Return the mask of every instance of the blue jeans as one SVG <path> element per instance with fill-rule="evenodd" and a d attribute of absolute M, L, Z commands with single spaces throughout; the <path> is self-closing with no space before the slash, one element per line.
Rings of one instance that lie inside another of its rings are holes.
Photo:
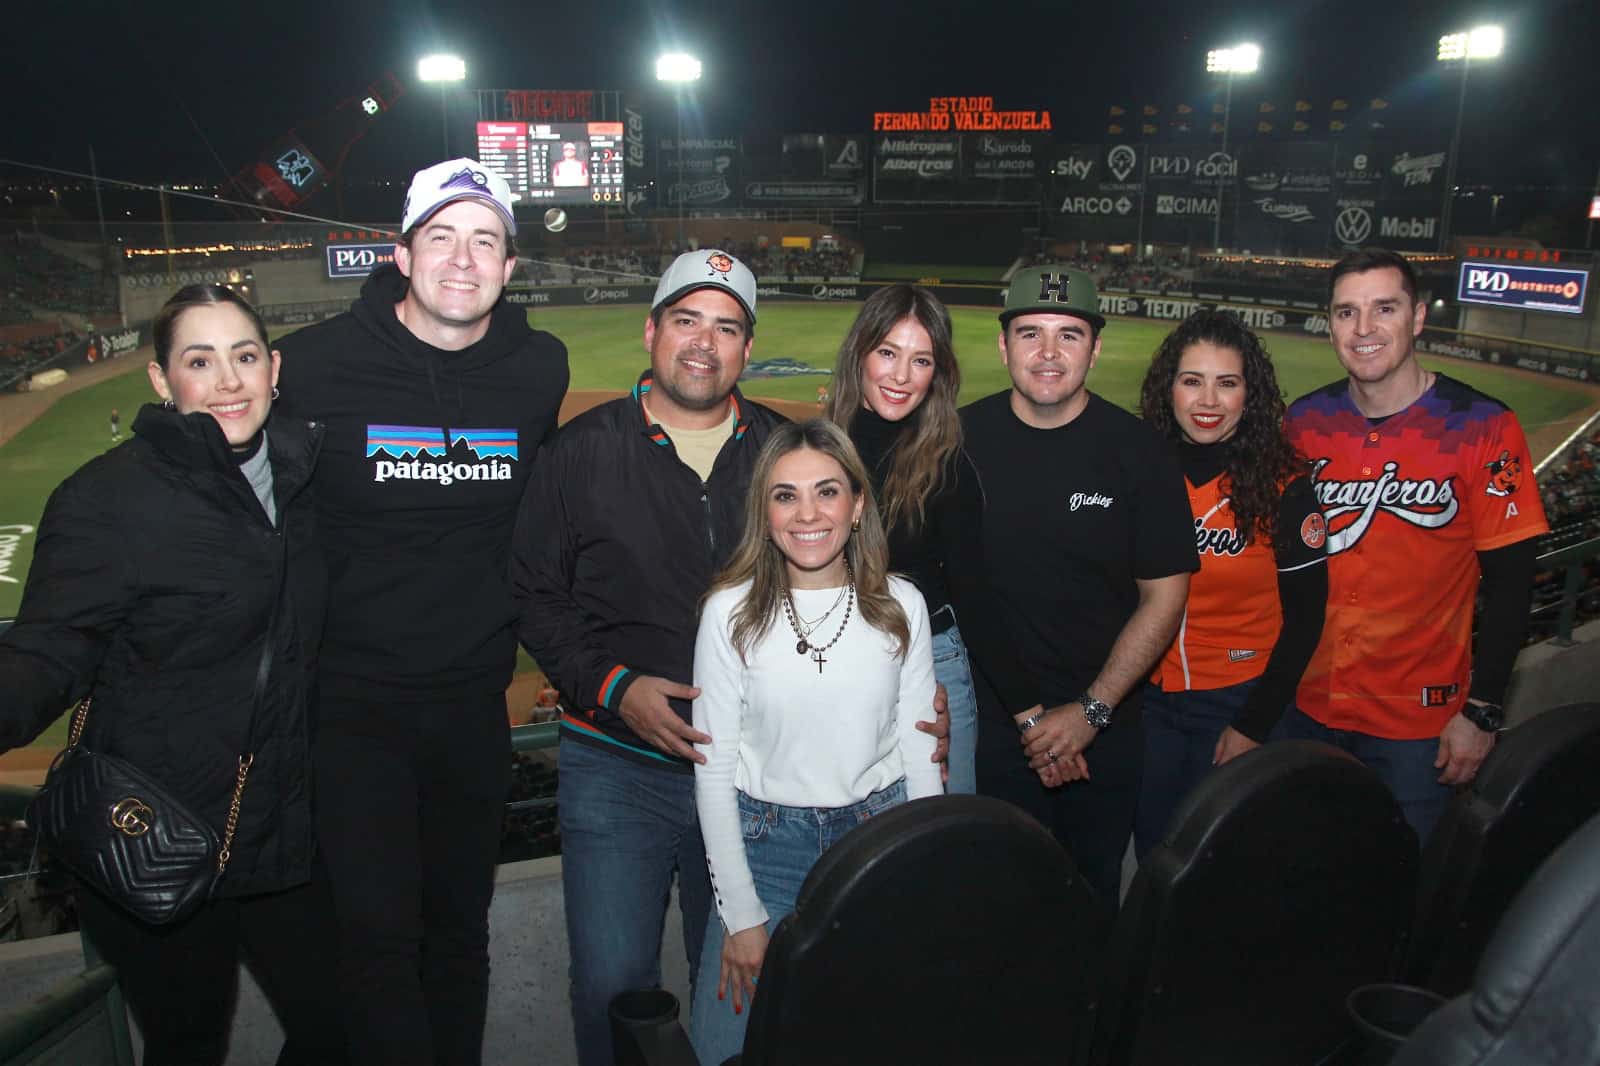
<path fill-rule="evenodd" d="M 1165 836 L 1173 815 L 1184 798 L 1212 768 L 1216 743 L 1224 729 L 1231 725 L 1257 681 L 1253 680 L 1222 688 L 1168 693 L 1154 684 L 1146 684 L 1143 695 L 1145 760 L 1134 830 L 1135 850 L 1139 860 Z"/>
<path fill-rule="evenodd" d="M 1313 719 L 1295 707 L 1290 707 L 1270 739 L 1308 739 L 1326 742 L 1342 749 L 1376 772 L 1395 796 L 1406 820 L 1417 834 L 1419 842 L 1425 844 L 1435 824 L 1448 805 L 1454 793 L 1454 787 L 1439 783 L 1440 769 L 1433 765 L 1438 753 L 1438 739 L 1398 740 L 1378 737 L 1353 731 L 1332 729 Z"/>
<path fill-rule="evenodd" d="M 738 798 L 745 850 L 759 898 L 770 916 L 766 924 L 769 935 L 785 915 L 790 914 L 807 875 L 823 853 L 857 824 L 907 800 L 903 779 L 850 806 L 835 808 L 788 807 L 756 800 L 740 791 Z M 742 1050 L 749 1011 L 735 1015 L 732 996 L 719 1000 L 715 993 L 720 976 L 723 926 L 715 917 L 706 924 L 704 946 L 699 955 L 700 971 L 689 1034 L 701 1066 L 717 1066 Z"/>
<path fill-rule="evenodd" d="M 611 1066 L 614 1059 L 607 1010 L 612 997 L 628 990 L 661 985 L 660 950 L 673 876 L 677 872 L 684 939 L 691 979 L 696 973 L 710 907 L 710 885 L 694 799 L 693 774 L 649 766 L 564 737 L 559 749 L 558 815 L 562 841 L 562 873 L 570 957 L 571 1002 L 579 1060 L 582 1066 Z"/>
<path fill-rule="evenodd" d="M 950 717 L 947 794 L 971 794 L 976 792 L 975 756 L 977 737 L 977 703 L 970 672 L 968 655 L 958 627 L 952 625 L 943 632 L 933 636 L 931 641 L 936 681 L 945 686 Z M 947 604 L 939 612 L 954 610 Z"/>

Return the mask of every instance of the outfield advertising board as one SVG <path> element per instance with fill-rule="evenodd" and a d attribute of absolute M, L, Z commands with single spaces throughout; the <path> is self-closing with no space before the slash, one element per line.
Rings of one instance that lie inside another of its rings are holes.
<path fill-rule="evenodd" d="M 684 137 L 681 142 L 673 138 L 661 138 L 656 155 L 661 203 L 663 207 L 707 207 L 732 204 L 738 196 L 741 188 L 742 153 L 740 137 Z"/>
<path fill-rule="evenodd" d="M 1373 245 L 1409 250 L 1436 248 L 1445 154 L 1426 143 L 1402 144 L 1247 141 L 1236 149 L 1137 142 L 1096 145 L 1059 145 L 1052 154 L 1050 204 L 1068 220 L 1064 235 L 1088 240 L 1135 241 L 1209 245 L 1220 222 L 1222 244 L 1265 251 L 1300 252 Z"/>
<path fill-rule="evenodd" d="M 1589 272 L 1578 269 L 1552 268 L 1467 260 L 1459 267 L 1457 301 L 1515 310 L 1527 310 L 1579 315 L 1583 313 Z"/>
<path fill-rule="evenodd" d="M 325 247 L 327 275 L 330 279 L 356 279 L 368 277 L 378 266 L 394 262 L 394 245 L 393 241 L 381 243 L 330 244 Z"/>

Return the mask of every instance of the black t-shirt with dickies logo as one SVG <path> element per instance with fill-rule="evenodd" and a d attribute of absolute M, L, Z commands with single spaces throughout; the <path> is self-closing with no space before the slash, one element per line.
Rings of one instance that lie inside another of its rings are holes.
<path fill-rule="evenodd" d="M 1079 417 L 1055 430 L 1030 427 L 1012 412 L 1008 390 L 962 408 L 966 450 L 977 469 L 983 493 L 982 559 L 963 563 L 980 566 L 1019 646 L 1017 660 L 1047 707 L 1076 698 L 1099 673 L 1125 623 L 1139 604 L 1136 582 L 1199 570 L 1189 503 L 1181 470 L 1173 447 L 1137 417 L 1092 394 Z M 1124 701 L 1124 708 L 1138 700 L 1137 690 Z"/>

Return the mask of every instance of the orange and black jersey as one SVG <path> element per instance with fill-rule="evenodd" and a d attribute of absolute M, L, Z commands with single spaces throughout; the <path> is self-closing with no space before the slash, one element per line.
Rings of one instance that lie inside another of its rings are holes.
<path fill-rule="evenodd" d="M 1516 650 L 1516 636 L 1526 621 L 1527 575 L 1505 577 L 1508 589 L 1522 596 L 1523 607 L 1495 596 L 1494 616 L 1516 613 L 1511 638 L 1480 649 L 1483 661 L 1473 668 L 1471 628 L 1482 562 L 1548 530 L 1523 432 L 1514 414 L 1503 404 L 1442 373 L 1435 381 L 1410 407 L 1384 419 L 1370 420 L 1354 405 L 1344 379 L 1307 395 L 1291 405 L 1285 424 L 1290 439 L 1313 464 L 1315 490 L 1328 524 L 1330 597 L 1323 637 L 1297 692 L 1297 707 L 1326 726 L 1394 739 L 1435 738 L 1471 693 L 1495 701 Z M 1479 674 L 1503 679 L 1481 691 Z"/>
<path fill-rule="evenodd" d="M 1201 568 L 1191 579 L 1185 615 L 1175 638 L 1151 677 L 1166 692 L 1219 689 L 1259 679 L 1233 727 L 1253 740 L 1264 741 L 1290 699 L 1320 635 L 1327 590 L 1325 528 L 1308 477 L 1293 478 L 1281 490 L 1272 538 L 1257 534 L 1248 541 L 1238 528 L 1225 487 L 1224 468 L 1232 445 L 1226 442 L 1207 446 L 1179 446 Z"/>

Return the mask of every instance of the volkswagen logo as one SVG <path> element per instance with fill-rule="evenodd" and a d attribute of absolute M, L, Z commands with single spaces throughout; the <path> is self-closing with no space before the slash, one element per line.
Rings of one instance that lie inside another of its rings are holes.
<path fill-rule="evenodd" d="M 150 830 L 153 819 L 153 810 L 140 799 L 130 797 L 120 801 L 111 808 L 110 820 L 113 827 L 130 837 L 140 837 Z"/>
<path fill-rule="evenodd" d="M 1372 216 L 1366 209 L 1354 206 L 1343 208 L 1336 217 L 1334 224 L 1335 238 L 1345 245 L 1360 245 L 1370 236 L 1372 229 Z"/>

